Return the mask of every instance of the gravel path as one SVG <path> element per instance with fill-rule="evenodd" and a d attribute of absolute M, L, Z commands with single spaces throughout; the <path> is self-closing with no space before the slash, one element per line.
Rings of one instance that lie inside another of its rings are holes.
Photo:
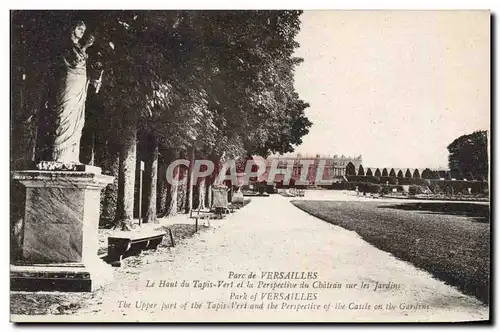
<path fill-rule="evenodd" d="M 35 320 L 94 321 L 324 321 L 350 322 L 373 321 L 464 321 L 488 319 L 488 308 L 473 297 L 467 296 L 409 264 L 373 247 L 364 241 L 355 233 L 319 220 L 292 206 L 287 198 L 272 194 L 269 198 L 255 197 L 249 205 L 220 221 L 212 221 L 212 227 L 174 248 L 162 248 L 141 258 L 139 266 L 122 267 L 115 271 L 115 281 L 90 299 L 88 305 L 70 316 L 37 316 Z M 309 272 L 317 279 L 290 281 L 299 285 L 293 289 L 256 288 L 260 282 L 285 282 L 289 280 L 263 280 L 261 273 L 266 271 Z M 246 285 L 251 272 L 256 274 L 253 288 L 238 288 L 237 283 L 242 279 Z M 212 282 L 216 285 L 222 280 L 221 287 L 205 288 L 195 287 L 194 280 Z M 338 286 L 342 288 L 312 288 L 314 281 Z M 280 298 L 290 293 L 299 293 L 299 299 L 286 301 Z M 229 278 L 230 271 L 246 275 L 244 279 Z M 388 289 L 373 290 L 377 282 L 388 285 Z M 234 309 L 223 308 L 224 304 L 230 306 L 232 301 L 242 306 Z M 265 309 L 249 308 L 250 304 L 262 304 Z M 120 301 L 128 301 L 130 308 L 120 307 Z M 276 304 L 278 308 L 266 309 L 270 302 Z M 200 302 L 201 309 L 193 309 L 194 302 Z M 232 282 L 232 288 L 224 288 L 224 282 Z M 181 287 L 183 279 L 189 283 L 190 287 Z M 301 305 L 302 307 L 282 307 L 287 304 Z M 302 281 L 310 288 L 298 288 Z M 211 300 L 213 307 L 209 310 L 207 302 Z M 357 284 L 349 290 L 346 284 Z M 257 293 L 256 301 L 249 299 Z M 187 310 L 181 307 L 187 301 Z M 382 305 L 382 309 L 375 309 L 376 305 Z M 388 310 L 388 304 L 395 306 Z M 155 287 L 145 287 L 153 283 Z M 158 287 L 163 280 L 163 287 Z"/>

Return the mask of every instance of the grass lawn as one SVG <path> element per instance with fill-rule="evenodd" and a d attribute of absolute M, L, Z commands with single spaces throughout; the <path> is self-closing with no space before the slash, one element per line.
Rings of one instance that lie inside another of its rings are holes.
<path fill-rule="evenodd" d="M 295 206 L 325 221 L 356 232 L 366 241 L 380 249 L 391 253 L 395 256 L 431 273 L 435 277 L 457 287 L 464 292 L 475 296 L 485 303 L 489 303 L 490 243 L 489 206 L 470 203 L 419 203 L 312 201 L 291 201 Z"/>

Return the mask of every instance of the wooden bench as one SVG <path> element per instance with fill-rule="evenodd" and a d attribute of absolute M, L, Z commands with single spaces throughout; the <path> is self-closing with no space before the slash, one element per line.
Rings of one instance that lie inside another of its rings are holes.
<path fill-rule="evenodd" d="M 193 210 L 191 210 L 190 214 L 190 218 L 195 218 L 195 232 L 199 231 L 198 230 L 198 223 L 199 219 L 206 220 L 208 221 L 208 227 L 210 227 L 210 218 L 213 214 L 210 211 L 206 210 L 201 210 L 201 204 L 195 214 L 194 216 L 193 214 Z"/>
<path fill-rule="evenodd" d="M 108 255 L 106 260 L 114 266 L 120 266 L 123 258 L 140 254 L 144 250 L 157 249 L 158 245 L 163 241 L 164 236 L 168 233 L 170 238 L 171 246 L 175 246 L 174 238 L 171 229 L 167 229 L 167 231 L 160 231 L 140 232 L 136 233 L 132 232 L 118 232 L 113 236 L 108 237 Z"/>

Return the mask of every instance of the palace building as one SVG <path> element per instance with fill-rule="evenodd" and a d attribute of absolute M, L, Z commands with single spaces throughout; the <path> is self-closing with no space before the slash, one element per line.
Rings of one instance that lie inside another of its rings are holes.
<path fill-rule="evenodd" d="M 274 180 L 275 184 L 283 184 L 288 167 L 292 168 L 291 182 L 298 181 L 305 172 L 307 172 L 306 181 L 310 183 L 314 183 L 316 178 L 318 166 L 323 162 L 324 168 L 322 179 L 325 180 L 341 181 L 348 174 L 349 168 L 359 168 L 362 164 L 362 156 L 354 157 L 347 157 L 343 155 L 326 156 L 316 155 L 304 155 L 298 154 L 294 156 L 271 156 L 266 159 L 266 170 L 264 174 L 259 177 L 259 181 L 267 181 L 271 167 L 277 164 L 277 174 Z M 306 171 L 303 167 L 308 166 Z"/>
<path fill-rule="evenodd" d="M 349 176 L 369 176 L 380 177 L 442 179 L 453 178 L 448 169 L 410 168 L 396 168 L 388 167 L 380 168 L 363 166 L 362 156 L 352 157 L 347 157 L 343 155 L 304 155 L 298 154 L 293 156 L 271 156 L 266 159 L 266 172 L 258 177 L 258 182 L 268 181 L 271 168 L 276 164 L 277 170 L 275 171 L 274 182 L 277 186 L 286 185 L 285 181 L 287 172 L 287 168 L 291 168 L 290 184 L 297 182 L 301 177 L 305 178 L 305 183 L 312 184 L 317 183 L 318 178 L 321 180 L 327 180 L 335 182 L 340 182 L 347 181 Z M 324 165 L 323 175 L 320 178 L 317 173 L 320 164 Z M 303 175 L 306 171 L 307 175 Z"/>

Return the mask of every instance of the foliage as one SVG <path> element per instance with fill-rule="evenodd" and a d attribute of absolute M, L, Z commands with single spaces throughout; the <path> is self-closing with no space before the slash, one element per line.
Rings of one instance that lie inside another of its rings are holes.
<path fill-rule="evenodd" d="M 363 182 L 376 183 L 380 183 L 380 177 L 362 175 L 358 175 L 356 176 L 347 176 L 348 181 L 353 182 Z"/>
<path fill-rule="evenodd" d="M 391 193 L 392 191 L 390 186 L 386 185 L 384 185 L 383 187 L 382 185 L 381 195 L 387 195 Z"/>
<path fill-rule="evenodd" d="M 438 179 L 439 177 L 437 173 L 438 172 L 432 171 L 428 168 L 426 168 L 423 172 L 422 170 L 421 178 L 426 179 Z"/>
<path fill-rule="evenodd" d="M 300 12 L 292 11 L 207 12 L 201 11 L 153 12 L 127 13 L 127 17 L 119 20 L 126 29 L 117 34 L 118 27 L 114 28 L 113 40 L 117 38 L 116 50 L 122 54 L 109 63 L 111 80 L 129 82 L 132 88 L 121 91 L 110 89 L 111 98 L 141 110 L 141 126 L 149 126 L 157 133 L 163 146 L 184 148 L 195 146 L 208 154 L 227 155 L 233 157 L 244 154 L 245 149 L 249 153 L 292 152 L 292 145 L 301 144 L 301 137 L 307 133 L 311 124 L 303 112 L 309 105 L 300 99 L 293 86 L 294 67 L 302 61 L 292 56 L 297 43 L 293 39 L 298 32 Z M 133 80 L 136 76 L 150 80 Z M 123 85 L 110 82 L 111 87 Z"/>
<path fill-rule="evenodd" d="M 333 183 L 330 187 L 331 189 L 350 190 L 356 190 L 357 187 L 359 193 L 363 194 L 364 193 L 380 193 L 382 190 L 382 186 L 379 184 L 372 183 L 368 182 L 359 182 L 351 181 L 353 182 L 337 183 Z"/>
<path fill-rule="evenodd" d="M 386 177 L 382 177 L 362 175 L 355 176 L 345 176 L 349 182 L 365 182 L 378 184 L 403 185 L 420 185 L 425 186 L 430 184 L 429 180 L 425 179 L 417 178 L 404 178 Z"/>
<path fill-rule="evenodd" d="M 365 174 L 364 169 L 362 165 L 360 165 L 358 169 L 358 175 L 361 176 L 365 176 Z"/>
<path fill-rule="evenodd" d="M 83 20 L 87 27 L 84 39 L 93 34 L 96 41 L 89 50 L 88 75 L 95 75 L 103 71 L 101 90 L 95 98 L 99 124 L 95 126 L 102 141 L 96 148 L 114 150 L 102 153 L 103 159 L 121 152 L 120 166 L 123 170 L 118 179 L 134 178 L 136 132 L 152 134 L 161 149 L 175 150 L 177 154 L 193 149 L 199 154 L 218 161 L 256 153 L 266 157 L 269 153 L 292 152 L 312 125 L 303 112 L 310 106 L 300 98 L 294 87 L 294 70 L 303 60 L 293 55 L 298 45 L 295 39 L 299 31 L 301 11 L 166 11 L 115 10 L 111 11 L 12 11 L 12 72 L 13 136 L 21 138 L 14 143 L 12 150 L 19 154 L 35 150 L 32 142 L 37 138 L 36 129 L 45 111 L 50 110 L 50 98 L 58 56 L 64 44 L 69 42 L 72 24 L 78 20 Z M 99 159 L 99 166 L 107 165 L 108 161 Z M 183 188 L 179 188 L 179 193 L 185 194 Z"/>
<path fill-rule="evenodd" d="M 394 185 L 398 185 L 399 183 L 399 179 L 395 178 L 397 177 L 386 177 L 385 178 L 383 177 L 380 179 L 384 182 L 382 183 L 387 183 L 388 181 L 388 184 Z"/>
<path fill-rule="evenodd" d="M 415 185 L 411 185 L 408 191 L 409 195 L 414 196 L 423 193 L 421 186 Z"/>
<path fill-rule="evenodd" d="M 227 137 L 229 142 L 236 142 L 239 147 L 243 146 L 246 152 L 252 154 L 256 153 L 265 156 L 271 152 L 285 153 L 293 150 L 292 145 L 301 144 L 301 137 L 307 133 L 311 123 L 305 117 L 303 111 L 310 105 L 300 100 L 293 86 L 294 67 L 303 60 L 293 57 L 294 50 L 298 45 L 294 40 L 300 26 L 299 11 L 237 11 L 231 12 L 204 13 L 200 19 L 204 37 L 208 42 L 204 48 L 209 56 L 206 63 L 211 63 L 210 88 L 208 92 L 217 115 L 218 128 L 223 137 Z"/>
<path fill-rule="evenodd" d="M 430 184 L 430 180 L 426 179 L 416 178 L 399 178 L 397 183 L 400 185 L 412 185 L 427 186 Z"/>
<path fill-rule="evenodd" d="M 472 189 L 471 190 L 471 194 L 487 195 L 489 186 L 487 182 L 483 181 L 476 181 L 454 180 L 431 180 L 431 184 L 430 188 L 434 194 L 443 193 L 449 195 L 465 195 L 469 194 L 468 188 Z"/>

